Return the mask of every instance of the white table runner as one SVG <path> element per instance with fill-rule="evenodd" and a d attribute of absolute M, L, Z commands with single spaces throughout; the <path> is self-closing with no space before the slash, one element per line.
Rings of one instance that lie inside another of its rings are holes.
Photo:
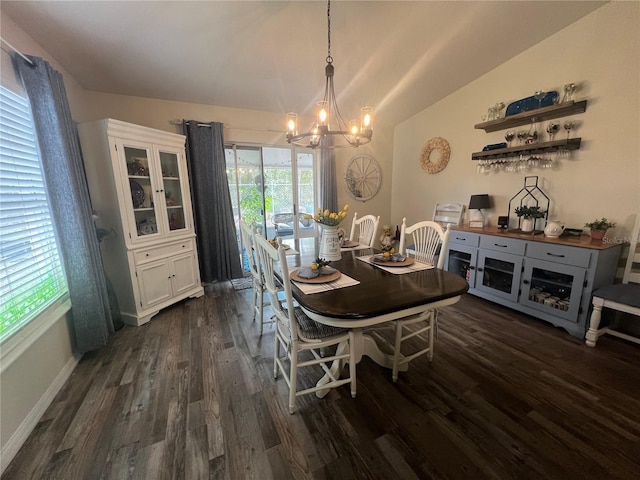
<path fill-rule="evenodd" d="M 342 288 L 360 284 L 360 282 L 344 274 L 341 274 L 340 278 L 334 281 L 325 283 L 311 284 L 294 281 L 291 282 L 296 285 L 304 294 L 313 294 Z"/>
<path fill-rule="evenodd" d="M 416 261 L 411 265 L 404 267 L 386 267 L 380 264 L 374 262 L 370 260 L 371 256 L 361 256 L 357 259 L 372 265 L 393 274 L 404 274 L 413 272 L 418 271 L 427 270 L 435 267 L 432 265 L 423 263 Z"/>

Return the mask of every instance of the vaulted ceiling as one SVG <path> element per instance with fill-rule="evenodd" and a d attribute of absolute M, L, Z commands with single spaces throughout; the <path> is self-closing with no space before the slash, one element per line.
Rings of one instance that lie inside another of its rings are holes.
<path fill-rule="evenodd" d="M 285 113 L 289 111 L 311 114 L 324 89 L 324 70 L 327 53 L 327 4 L 323 1 L 22 1 L 1 0 L 0 9 L 56 59 L 85 89 L 119 94 Z M 341 111 L 347 119 L 355 116 L 360 105 L 373 105 L 378 121 L 393 125 L 413 115 L 606 3 L 585 1 L 336 1 L 331 4 L 331 53 L 334 59 L 336 92 Z"/>

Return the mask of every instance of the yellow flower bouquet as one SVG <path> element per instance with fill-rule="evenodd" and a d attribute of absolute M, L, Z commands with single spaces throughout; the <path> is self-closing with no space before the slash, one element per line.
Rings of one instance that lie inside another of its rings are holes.
<path fill-rule="evenodd" d="M 313 219 L 316 223 L 329 226 L 337 226 L 346 218 L 349 207 L 348 205 L 345 205 L 341 211 L 337 212 L 331 212 L 327 209 L 323 210 L 319 207 L 315 215 L 307 214 L 303 217 L 306 219 Z"/>

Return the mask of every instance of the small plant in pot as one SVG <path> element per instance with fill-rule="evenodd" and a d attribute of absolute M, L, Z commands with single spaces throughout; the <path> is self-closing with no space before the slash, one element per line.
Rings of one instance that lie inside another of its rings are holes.
<path fill-rule="evenodd" d="M 534 206 L 522 205 L 517 207 L 516 207 L 514 211 L 518 217 L 522 217 L 521 225 L 520 226 L 522 232 L 533 232 L 535 225 L 535 220 L 539 218 L 544 218 L 546 211 L 542 210 L 540 206 Z"/>
<path fill-rule="evenodd" d="M 604 216 L 603 218 L 594 220 L 594 221 L 586 223 L 584 226 L 590 229 L 591 238 L 595 240 L 602 240 L 608 229 L 616 226 L 615 222 L 608 221 Z"/>

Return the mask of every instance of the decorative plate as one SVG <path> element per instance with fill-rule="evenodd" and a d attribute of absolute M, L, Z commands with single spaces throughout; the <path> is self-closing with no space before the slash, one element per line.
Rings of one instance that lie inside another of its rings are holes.
<path fill-rule="evenodd" d="M 290 273 L 290 279 L 296 281 L 296 282 L 312 284 L 327 283 L 337 280 L 341 277 L 341 273 L 337 270 L 329 275 L 319 275 L 313 278 L 302 278 L 297 274 L 298 270 L 296 269 Z"/>
<path fill-rule="evenodd" d="M 396 262 L 392 261 L 387 258 L 377 255 L 370 258 L 373 263 L 386 266 L 387 267 L 404 267 L 412 265 L 415 261 L 414 258 L 409 257 L 405 260 L 401 262 Z"/>
<path fill-rule="evenodd" d="M 345 170 L 344 179 L 349 195 L 356 200 L 365 201 L 374 197 L 380 189 L 381 183 L 381 169 L 377 161 L 370 155 L 361 154 L 353 156 L 348 162 Z"/>
<path fill-rule="evenodd" d="M 341 248 L 354 248 L 359 246 L 359 242 L 355 241 L 345 241 L 341 246 Z"/>
<path fill-rule="evenodd" d="M 139 183 L 134 180 L 130 180 L 130 186 L 133 205 L 134 208 L 139 208 L 143 205 L 145 198 L 145 193 L 143 187 Z"/>

